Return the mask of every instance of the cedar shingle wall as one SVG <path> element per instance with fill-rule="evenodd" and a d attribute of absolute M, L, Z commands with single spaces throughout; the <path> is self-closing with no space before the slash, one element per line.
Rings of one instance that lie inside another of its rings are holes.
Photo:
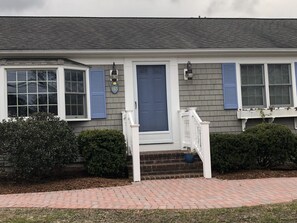
<path fill-rule="evenodd" d="M 197 107 L 197 114 L 201 117 L 203 121 L 210 121 L 210 132 L 241 132 L 241 121 L 237 120 L 236 110 L 224 110 L 223 92 L 222 85 L 222 73 L 221 64 L 192 64 L 193 72 L 194 75 L 193 80 L 184 80 L 183 74 L 186 64 L 179 64 L 178 68 L 179 70 L 180 104 L 181 108 L 193 107 Z"/>

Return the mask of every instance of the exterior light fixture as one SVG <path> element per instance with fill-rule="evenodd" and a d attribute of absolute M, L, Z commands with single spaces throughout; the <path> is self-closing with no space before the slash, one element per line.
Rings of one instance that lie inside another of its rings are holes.
<path fill-rule="evenodd" d="M 110 78 L 111 86 L 110 84 L 111 92 L 114 94 L 118 93 L 119 89 L 118 82 L 118 70 L 116 68 L 115 62 L 113 62 L 112 69 L 111 71 L 110 69 Z"/>
<path fill-rule="evenodd" d="M 184 71 L 184 80 L 192 80 L 193 78 L 192 65 L 190 61 L 188 61 L 187 66 L 186 70 L 185 68 Z"/>

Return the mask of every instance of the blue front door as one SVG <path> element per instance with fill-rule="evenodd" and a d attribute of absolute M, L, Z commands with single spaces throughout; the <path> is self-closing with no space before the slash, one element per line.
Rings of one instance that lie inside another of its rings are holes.
<path fill-rule="evenodd" d="M 137 79 L 138 101 L 138 112 L 140 128 L 140 132 L 169 131 L 168 124 L 167 99 L 166 78 L 166 69 L 165 65 L 136 65 L 137 75 Z"/>

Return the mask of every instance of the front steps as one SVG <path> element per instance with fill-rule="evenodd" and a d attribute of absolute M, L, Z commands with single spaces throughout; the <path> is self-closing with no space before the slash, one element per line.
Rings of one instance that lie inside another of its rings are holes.
<path fill-rule="evenodd" d="M 177 178 L 198 177 L 203 177 L 203 168 L 202 163 L 199 157 L 195 155 L 195 161 L 192 163 L 186 163 L 184 160 L 184 151 L 177 150 L 179 151 L 150 152 L 144 152 L 140 153 L 141 178 L 142 180 L 161 179 Z M 128 166 L 129 178 L 133 178 L 132 159 L 131 155 L 128 158 Z"/>

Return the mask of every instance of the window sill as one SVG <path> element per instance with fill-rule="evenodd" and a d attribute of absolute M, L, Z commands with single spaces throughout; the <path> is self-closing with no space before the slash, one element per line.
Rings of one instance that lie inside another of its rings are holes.
<path fill-rule="evenodd" d="M 272 118 L 291 117 L 297 117 L 297 112 L 296 108 L 292 107 L 282 107 L 278 108 L 274 108 L 272 109 L 266 108 L 262 108 L 264 109 L 258 108 L 253 109 L 239 110 L 237 112 L 237 118 L 240 119 L 248 119 L 267 118 Z"/>
<path fill-rule="evenodd" d="M 69 122 L 78 121 L 89 121 L 92 119 L 88 118 L 73 118 L 71 119 L 70 117 L 69 119 L 65 119 L 65 121 Z"/>

